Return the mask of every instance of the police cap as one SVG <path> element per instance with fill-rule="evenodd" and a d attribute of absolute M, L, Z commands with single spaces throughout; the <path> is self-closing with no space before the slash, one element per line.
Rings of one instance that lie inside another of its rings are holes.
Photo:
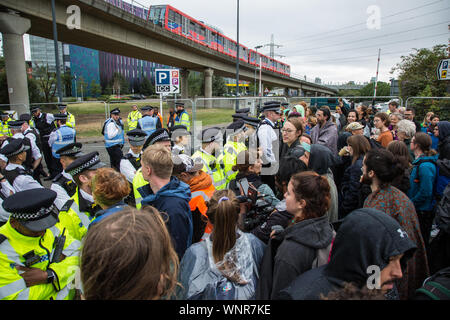
<path fill-rule="evenodd" d="M 53 203 L 57 196 L 55 191 L 45 188 L 37 188 L 18 192 L 5 199 L 2 205 L 5 210 L 10 213 L 10 217 L 15 219 L 26 228 L 34 232 L 38 232 L 43 231 L 55 225 L 58 221 L 58 209 Z"/>
<path fill-rule="evenodd" d="M 26 122 L 23 120 L 12 120 L 14 121 L 9 121 L 8 124 L 9 128 L 12 129 L 21 129 L 22 125 Z"/>
<path fill-rule="evenodd" d="M 95 151 L 90 153 L 77 158 L 77 159 L 73 161 L 70 165 L 66 167 L 65 172 L 73 176 L 75 176 L 81 173 L 86 170 L 94 170 L 107 166 L 102 162 L 101 162 L 98 151 Z"/>
<path fill-rule="evenodd" d="M 256 128 L 259 124 L 261 120 L 257 118 L 249 116 L 244 116 L 243 119 L 244 123 L 252 126 Z"/>
<path fill-rule="evenodd" d="M 151 135 L 150 134 L 144 144 L 144 149 L 148 147 L 150 145 L 152 145 L 158 142 L 165 141 L 170 141 L 170 137 L 167 129 L 165 128 L 158 128 L 160 129 L 156 129 Z"/>
<path fill-rule="evenodd" d="M 203 143 L 208 143 L 216 141 L 220 141 L 223 139 L 221 129 L 218 127 L 212 127 L 202 130 L 203 131 L 199 134 L 198 139 Z"/>
<path fill-rule="evenodd" d="M 120 114 L 120 109 L 118 108 L 116 108 L 112 110 L 111 109 L 110 114 L 118 114 L 116 115 Z"/>
<path fill-rule="evenodd" d="M 280 113 L 280 109 L 281 105 L 280 102 L 276 101 L 271 101 L 264 103 L 264 105 L 262 107 L 262 111 L 274 111 Z"/>
<path fill-rule="evenodd" d="M 70 157 L 80 156 L 82 145 L 81 143 L 71 143 L 57 150 L 55 153 L 61 156 L 65 156 Z"/>
<path fill-rule="evenodd" d="M 23 144 L 23 140 L 22 138 L 18 138 L 10 141 L 7 145 L 0 149 L 0 153 L 9 158 L 13 156 L 17 155 L 28 150 L 30 147 Z"/>
<path fill-rule="evenodd" d="M 67 120 L 67 114 L 58 113 L 53 115 L 54 117 L 54 119 L 55 121 L 60 120 Z"/>
<path fill-rule="evenodd" d="M 149 105 L 147 105 L 142 107 L 141 106 L 141 110 L 146 111 L 153 110 L 153 107 Z"/>
<path fill-rule="evenodd" d="M 135 130 L 128 131 L 127 134 L 129 142 L 131 146 L 140 146 L 144 145 L 147 136 L 145 132 L 146 131 L 144 131 L 140 129 L 133 129 Z"/>
<path fill-rule="evenodd" d="M 27 113 L 23 114 L 22 113 L 19 117 L 19 120 L 22 120 L 28 123 L 29 123 L 29 122 L 31 119 L 31 115 Z"/>
<path fill-rule="evenodd" d="M 61 110 L 67 108 L 67 104 L 59 103 L 58 106 L 59 109 Z"/>

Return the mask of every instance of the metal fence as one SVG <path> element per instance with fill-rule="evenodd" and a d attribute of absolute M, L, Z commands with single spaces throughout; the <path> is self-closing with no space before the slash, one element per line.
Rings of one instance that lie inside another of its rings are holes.
<path fill-rule="evenodd" d="M 450 121 L 450 97 L 407 97 L 405 104 L 406 108 L 414 108 L 416 117 L 417 120 L 422 120 L 426 117 L 427 113 L 432 112 L 438 115 L 441 120 Z"/>

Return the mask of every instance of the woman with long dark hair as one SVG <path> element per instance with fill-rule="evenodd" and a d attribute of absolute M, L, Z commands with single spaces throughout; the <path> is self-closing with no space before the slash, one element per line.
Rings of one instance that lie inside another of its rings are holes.
<path fill-rule="evenodd" d="M 252 234 L 242 232 L 238 227 L 238 223 L 244 212 L 232 190 L 221 190 L 215 192 L 212 198 L 207 203 L 208 209 L 207 214 L 211 223 L 214 227 L 211 235 L 203 241 L 193 244 L 185 253 L 181 261 L 179 279 L 181 287 L 177 295 L 177 299 L 216 300 L 249 300 L 254 298 L 255 290 L 258 279 L 258 272 L 264 251 L 265 244 Z"/>

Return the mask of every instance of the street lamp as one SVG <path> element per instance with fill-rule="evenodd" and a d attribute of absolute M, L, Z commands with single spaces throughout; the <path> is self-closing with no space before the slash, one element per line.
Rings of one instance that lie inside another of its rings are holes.
<path fill-rule="evenodd" d="M 237 0 L 237 44 L 236 63 L 236 102 L 235 109 L 238 110 L 239 108 L 238 92 L 239 92 L 239 54 L 240 50 L 239 37 L 239 0 Z"/>
<path fill-rule="evenodd" d="M 256 84 L 257 72 L 257 68 L 255 64 L 255 73 L 254 90 L 254 95 L 256 98 Z M 258 56 L 257 53 L 258 53 L 258 49 L 262 48 L 263 46 L 264 45 L 260 45 L 255 47 L 256 55 L 255 60 L 257 61 Z"/>

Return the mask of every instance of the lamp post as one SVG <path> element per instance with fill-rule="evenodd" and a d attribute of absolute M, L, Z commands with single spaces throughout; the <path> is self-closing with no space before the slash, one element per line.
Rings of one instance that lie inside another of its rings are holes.
<path fill-rule="evenodd" d="M 254 90 L 254 95 L 256 98 L 256 86 L 257 70 L 258 69 L 255 65 L 255 73 Z M 262 48 L 264 46 L 260 45 L 255 47 L 256 54 L 255 61 L 257 61 L 258 57 L 257 52 L 258 54 L 258 49 Z"/>
<path fill-rule="evenodd" d="M 55 9 L 55 0 L 51 0 L 52 16 L 52 25 L 53 29 L 54 47 L 55 54 L 56 70 L 57 84 L 58 102 L 62 102 L 61 80 L 60 69 L 60 65 L 58 47 L 57 28 L 56 24 Z"/>
<path fill-rule="evenodd" d="M 239 88 L 239 59 L 240 53 L 239 34 L 239 0 L 237 0 L 237 44 L 236 63 L 236 98 L 238 98 Z M 237 111 L 239 108 L 239 101 L 240 100 L 236 99 L 236 103 L 235 108 Z"/>

